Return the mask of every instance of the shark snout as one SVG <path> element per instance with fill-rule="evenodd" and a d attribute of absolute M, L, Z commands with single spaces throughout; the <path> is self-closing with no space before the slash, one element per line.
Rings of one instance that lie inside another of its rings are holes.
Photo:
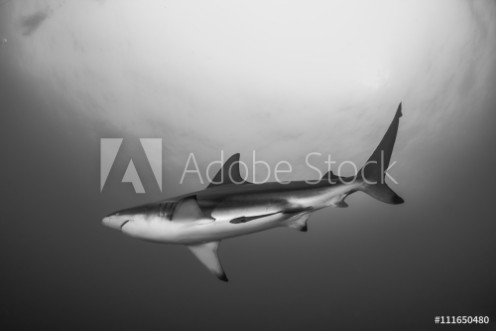
<path fill-rule="evenodd" d="M 102 219 L 102 224 L 108 227 L 119 230 L 122 230 L 123 225 L 130 221 L 129 216 L 128 218 L 121 216 L 117 213 L 113 213 L 106 216 Z"/>

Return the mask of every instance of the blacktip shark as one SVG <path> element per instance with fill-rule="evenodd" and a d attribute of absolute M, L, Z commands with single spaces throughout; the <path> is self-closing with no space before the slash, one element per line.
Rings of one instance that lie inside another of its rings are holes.
<path fill-rule="evenodd" d="M 380 143 L 362 169 L 354 177 L 340 177 L 329 171 L 319 181 L 294 181 L 289 183 L 271 182 L 256 184 L 244 180 L 241 176 L 239 169 L 240 154 L 234 154 L 225 162 L 208 187 L 203 190 L 153 203 L 118 211 L 103 218 L 103 224 L 132 237 L 154 242 L 186 245 L 192 252 L 215 276 L 224 281 L 228 280 L 217 254 L 219 244 L 221 240 L 280 227 L 287 227 L 306 232 L 308 219 L 313 212 L 326 207 L 347 207 L 345 198 L 355 192 L 361 191 L 384 203 L 393 204 L 400 204 L 405 201 L 389 188 L 385 182 L 385 171 L 388 167 L 396 138 L 399 124 L 399 119 L 402 115 L 400 102 L 393 120 Z"/>

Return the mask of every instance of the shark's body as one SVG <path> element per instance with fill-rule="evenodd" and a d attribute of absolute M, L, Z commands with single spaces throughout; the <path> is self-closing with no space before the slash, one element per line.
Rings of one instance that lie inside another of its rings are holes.
<path fill-rule="evenodd" d="M 404 201 L 384 183 L 384 173 L 388 166 L 396 137 L 401 109 L 401 103 L 392 122 L 381 142 L 361 171 L 356 176 L 347 178 L 339 177 L 330 172 L 321 179 L 313 182 L 297 181 L 288 183 L 272 182 L 257 184 L 247 182 L 242 179 L 239 170 L 239 154 L 235 154 L 225 163 L 212 182 L 206 189 L 166 200 L 128 209 L 109 215 L 102 220 L 105 225 L 118 229 L 131 236 L 149 241 L 187 245 L 206 267 L 220 279 L 227 280 L 217 255 L 217 248 L 220 240 L 279 227 L 290 227 L 302 231 L 307 231 L 307 221 L 312 212 L 327 207 L 346 207 L 344 200 L 348 195 L 357 191 L 362 191 L 383 202 L 394 204 L 399 204 Z"/>

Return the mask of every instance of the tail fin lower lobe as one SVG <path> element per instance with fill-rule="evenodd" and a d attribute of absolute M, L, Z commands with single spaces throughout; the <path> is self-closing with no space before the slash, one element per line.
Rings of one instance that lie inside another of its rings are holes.
<path fill-rule="evenodd" d="M 400 204 L 405 201 L 395 193 L 385 182 L 385 171 L 388 169 L 397 134 L 399 124 L 399 120 L 402 115 L 402 104 L 400 103 L 396 112 L 395 116 L 390 125 L 387 131 L 379 144 L 368 160 L 358 174 L 358 179 L 362 180 L 363 184 L 360 190 L 374 198 L 385 203 L 392 204 Z"/>

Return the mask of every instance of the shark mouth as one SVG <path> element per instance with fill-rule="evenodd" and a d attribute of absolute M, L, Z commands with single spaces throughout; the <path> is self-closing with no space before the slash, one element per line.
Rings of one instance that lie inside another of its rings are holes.
<path fill-rule="evenodd" d="M 129 220 L 124 221 L 121 225 L 120 228 L 121 232 L 123 228 L 129 221 L 130 223 L 130 220 Z"/>

